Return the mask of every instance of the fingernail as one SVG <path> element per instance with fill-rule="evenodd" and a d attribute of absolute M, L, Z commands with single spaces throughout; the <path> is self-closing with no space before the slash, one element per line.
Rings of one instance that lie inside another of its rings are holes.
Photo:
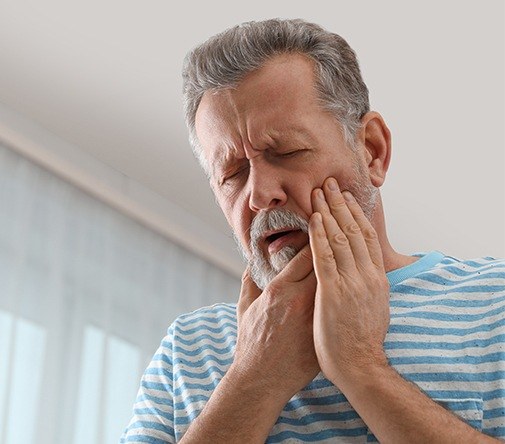
<path fill-rule="evenodd" d="M 345 191 L 341 194 L 343 194 L 345 200 L 349 202 L 356 202 L 356 201 L 353 195 L 348 191 Z"/>
<path fill-rule="evenodd" d="M 318 189 L 316 193 L 318 198 L 322 200 L 324 200 L 324 194 L 322 190 L 323 189 Z"/>
<path fill-rule="evenodd" d="M 333 191 L 336 191 L 337 189 L 337 183 L 335 179 L 334 178 L 330 178 L 328 181 L 328 188 Z"/>

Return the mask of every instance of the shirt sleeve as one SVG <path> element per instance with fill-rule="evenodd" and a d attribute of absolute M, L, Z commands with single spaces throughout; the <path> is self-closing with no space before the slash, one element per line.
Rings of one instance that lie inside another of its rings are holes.
<path fill-rule="evenodd" d="M 133 416 L 120 439 L 120 443 L 145 443 L 156 444 L 175 443 L 174 424 L 173 383 L 173 360 L 172 356 L 174 329 L 172 324 L 142 377 L 140 387 L 133 408 Z"/>

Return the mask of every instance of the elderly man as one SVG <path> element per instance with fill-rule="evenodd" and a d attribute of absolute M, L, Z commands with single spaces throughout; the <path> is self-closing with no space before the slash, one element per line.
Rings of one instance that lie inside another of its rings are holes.
<path fill-rule="evenodd" d="M 379 189 L 384 182 L 391 155 L 391 135 L 381 115 L 369 109 L 368 95 L 354 52 L 341 37 L 300 19 L 244 23 L 212 38 L 189 54 L 184 67 L 184 98 L 191 143 L 209 178 L 210 185 L 248 261 L 238 305 L 220 304 L 178 317 L 144 375 L 131 422 L 123 437 L 124 442 L 241 443 L 295 441 L 341 442 L 456 443 L 496 442 L 505 435 L 505 358 L 504 349 L 505 263 L 488 258 L 464 261 L 435 252 L 406 256 L 395 251 L 388 241 Z"/>

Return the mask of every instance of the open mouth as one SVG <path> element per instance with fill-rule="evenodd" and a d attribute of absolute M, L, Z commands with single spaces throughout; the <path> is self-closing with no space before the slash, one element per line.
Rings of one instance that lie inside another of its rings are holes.
<path fill-rule="evenodd" d="M 270 255 L 274 254 L 280 251 L 287 246 L 294 246 L 300 244 L 301 240 L 299 235 L 303 234 L 303 230 L 295 228 L 286 228 L 275 232 L 267 233 L 264 238 L 264 242 Z"/>
<path fill-rule="evenodd" d="M 266 244 L 270 244 L 276 240 L 282 237 L 290 234 L 296 231 L 300 231 L 301 230 L 288 229 L 287 230 L 281 231 L 276 232 L 266 237 L 265 240 L 268 243 Z"/>

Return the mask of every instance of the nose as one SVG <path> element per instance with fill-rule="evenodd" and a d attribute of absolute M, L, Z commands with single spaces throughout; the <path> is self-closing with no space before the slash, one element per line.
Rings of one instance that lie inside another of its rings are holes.
<path fill-rule="evenodd" d="M 252 211 L 256 212 L 285 205 L 287 201 L 287 195 L 285 191 L 283 178 L 279 171 L 267 162 L 258 163 L 250 166 L 249 179 L 250 194 L 249 195 L 249 206 Z"/>

